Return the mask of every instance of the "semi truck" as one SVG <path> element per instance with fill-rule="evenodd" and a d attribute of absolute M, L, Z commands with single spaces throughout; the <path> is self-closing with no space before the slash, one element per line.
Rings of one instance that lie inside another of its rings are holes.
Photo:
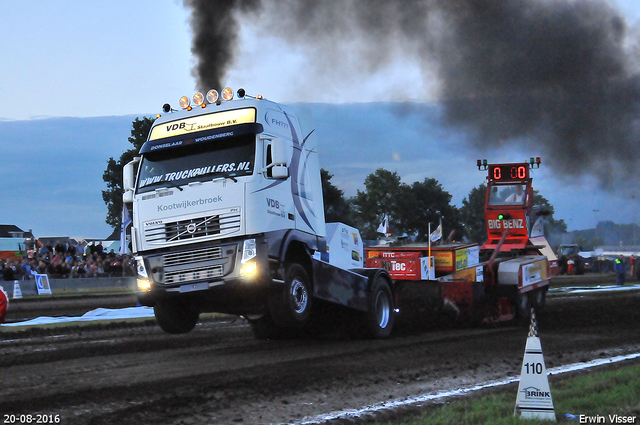
<path fill-rule="evenodd" d="M 531 183 L 528 172 L 521 182 L 527 189 L 527 202 L 503 210 L 514 217 L 492 217 L 489 227 L 500 234 L 497 243 L 491 231 L 486 245 L 462 244 L 431 248 L 427 245 L 367 249 L 366 260 L 358 230 L 340 223 L 325 224 L 316 132 L 289 107 L 226 87 L 220 94 L 215 90 L 181 98 L 179 111 L 165 103 L 137 157 L 123 168 L 123 202 L 132 210 L 131 245 L 137 268 L 137 298 L 142 305 L 152 306 L 158 324 L 167 333 L 186 333 L 193 329 L 204 311 L 245 316 L 257 338 L 266 339 L 296 334 L 334 316 L 332 311 L 347 312 L 347 323 L 360 334 L 377 339 L 390 336 L 397 316 L 407 317 L 410 313 L 454 311 L 486 320 L 513 319 L 516 305 L 523 316 L 531 302 L 541 307 L 550 276 L 548 260 L 523 234 L 524 220 L 516 212 L 530 207 Z M 490 179 L 489 188 L 504 184 Z M 488 200 L 487 213 L 493 207 Z"/>
<path fill-rule="evenodd" d="M 258 338 L 269 338 L 306 327 L 315 305 L 323 302 L 341 306 L 353 312 L 363 334 L 377 338 L 388 337 L 394 324 L 394 304 L 391 278 L 384 269 L 363 269 L 362 255 L 328 250 L 316 136 L 290 108 L 257 96 L 247 96 L 245 91 L 226 88 L 220 93 L 215 90 L 180 99 L 180 110 L 164 105 L 137 157 L 123 168 L 123 202 L 132 208 L 131 245 L 137 268 L 137 296 L 142 305 L 153 306 L 157 323 L 167 333 L 184 333 L 193 330 L 202 312 L 218 312 L 245 316 Z M 361 247 L 360 234 L 344 225 L 340 231 Z"/>

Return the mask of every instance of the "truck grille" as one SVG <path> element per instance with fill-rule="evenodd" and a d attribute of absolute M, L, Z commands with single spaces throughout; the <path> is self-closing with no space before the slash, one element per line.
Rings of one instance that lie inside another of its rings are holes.
<path fill-rule="evenodd" d="M 162 258 L 164 273 L 164 284 L 168 284 L 183 283 L 203 279 L 209 279 L 222 277 L 225 272 L 225 264 L 228 263 L 223 261 L 223 251 L 229 248 L 233 248 L 233 253 L 238 248 L 235 246 L 226 245 L 201 248 L 188 251 L 184 251 L 164 254 Z"/>
<path fill-rule="evenodd" d="M 209 216 L 193 218 L 192 219 L 161 223 L 145 227 L 145 236 L 148 243 L 161 243 L 182 241 L 189 240 L 195 240 L 212 236 L 217 236 L 235 232 L 240 229 L 240 212 L 234 212 L 232 213 L 225 213 Z"/>
<path fill-rule="evenodd" d="M 199 262 L 215 260 L 222 258 L 222 248 L 218 246 L 211 248 L 206 248 L 195 250 L 175 253 L 165 254 L 163 257 L 163 265 L 166 267 L 177 266 Z"/>
<path fill-rule="evenodd" d="M 223 273 L 223 265 L 211 265 L 213 266 L 208 266 L 169 272 L 170 271 L 165 272 L 165 284 L 169 284 L 185 282 L 202 279 L 222 277 Z"/>

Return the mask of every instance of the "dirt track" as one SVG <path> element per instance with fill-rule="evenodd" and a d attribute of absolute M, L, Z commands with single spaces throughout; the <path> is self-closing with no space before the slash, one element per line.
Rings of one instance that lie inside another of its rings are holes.
<path fill-rule="evenodd" d="M 191 334 L 176 336 L 164 334 L 150 321 L 134 325 L 126 324 L 56 328 L 52 330 L 31 330 L 26 333 L 2 332 L 0 412 L 4 414 L 38 413 L 50 415 L 59 414 L 63 424 L 162 424 L 243 423 L 249 424 L 296 423 L 307 417 L 445 389 L 449 389 L 519 374 L 527 333 L 526 328 L 502 325 L 498 327 L 434 329 L 417 332 L 400 332 L 391 339 L 382 341 L 352 340 L 340 334 L 329 334 L 318 338 L 287 341 L 259 341 L 253 339 L 248 325 L 242 319 L 225 318 L 202 322 Z M 568 296 L 548 299 L 547 310 L 539 317 L 539 327 L 547 368 L 577 362 L 640 351 L 640 291 L 606 295 Z M 348 423 L 344 419 L 332 423 Z"/>

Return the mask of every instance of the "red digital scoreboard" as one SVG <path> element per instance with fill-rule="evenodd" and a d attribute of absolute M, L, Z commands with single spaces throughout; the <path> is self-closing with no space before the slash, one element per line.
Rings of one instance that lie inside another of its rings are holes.
<path fill-rule="evenodd" d="M 522 164 L 491 165 L 488 166 L 489 174 L 489 178 L 494 181 L 499 182 L 520 181 L 529 179 L 529 164 L 524 163 Z"/>

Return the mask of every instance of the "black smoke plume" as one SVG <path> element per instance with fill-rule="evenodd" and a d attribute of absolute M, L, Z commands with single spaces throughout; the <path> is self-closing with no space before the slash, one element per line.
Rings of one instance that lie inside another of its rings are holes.
<path fill-rule="evenodd" d="M 637 171 L 640 158 L 640 79 L 638 72 L 638 36 L 616 9 L 604 0 L 330 0 L 318 1 L 280 0 L 228 1 L 184 0 L 192 9 L 193 51 L 198 59 L 196 76 L 200 87 L 218 87 L 235 47 L 240 16 L 249 12 L 259 13 L 259 20 L 248 20 L 291 44 L 307 48 L 313 66 L 322 72 L 344 76 L 351 72 L 375 72 L 395 59 L 419 61 L 426 79 L 435 76 L 438 98 L 443 106 L 445 122 L 452 127 L 465 129 L 470 142 L 479 150 L 512 144 L 521 148 L 525 155 L 544 152 L 544 160 L 566 176 L 595 175 L 603 187 L 612 187 L 625 178 L 640 184 Z"/>
<path fill-rule="evenodd" d="M 204 93 L 213 87 L 219 91 L 224 87 L 223 78 L 227 69 L 233 64 L 239 28 L 238 13 L 256 11 L 260 3 L 260 0 L 184 0 L 184 5 L 192 10 L 190 24 L 193 34 L 191 50 L 197 61 L 192 73 L 196 80 L 197 85 L 196 89 Z"/>

